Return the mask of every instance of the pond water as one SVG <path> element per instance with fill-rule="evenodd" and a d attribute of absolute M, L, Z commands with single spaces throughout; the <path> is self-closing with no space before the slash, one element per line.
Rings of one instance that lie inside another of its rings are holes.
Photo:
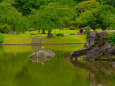
<path fill-rule="evenodd" d="M 42 46 L 47 50 L 52 50 L 56 55 L 55 57 L 44 62 L 40 62 L 36 63 L 37 62 L 32 62 L 29 57 L 32 53 L 40 49 L 42 47 L 40 46 L 0 46 L 0 86 L 115 86 L 115 68 L 114 64 L 112 67 L 112 63 L 114 62 L 99 62 L 93 61 L 87 62 L 79 61 L 81 62 L 75 61 L 69 61 L 68 57 L 72 52 L 72 51 L 80 49 L 84 46 L 82 45 L 48 45 L 46 46 Z"/>

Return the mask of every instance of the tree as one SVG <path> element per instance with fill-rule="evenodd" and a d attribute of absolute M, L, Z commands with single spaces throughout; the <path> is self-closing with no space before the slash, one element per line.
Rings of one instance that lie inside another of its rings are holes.
<path fill-rule="evenodd" d="M 22 17 L 22 14 L 20 13 L 13 7 L 12 6 L 10 3 L 2 2 L 0 4 L 0 18 L 1 16 L 0 21 L 0 26 L 6 25 L 6 23 L 9 27 L 10 25 L 11 31 L 21 32 L 25 32 L 23 31 L 27 30 L 28 26 L 28 23 L 25 17 Z"/>
<path fill-rule="evenodd" d="M 88 26 L 86 25 L 90 25 L 94 30 L 95 28 L 97 18 L 94 16 L 92 11 L 88 10 L 84 12 L 80 14 L 80 15 L 77 19 L 76 17 L 76 22 L 78 26 L 83 27 Z"/>
<path fill-rule="evenodd" d="M 76 10 L 80 13 L 85 11 L 86 10 L 93 8 L 95 8 L 100 5 L 99 2 L 98 2 L 94 0 L 87 0 L 89 1 L 84 1 L 80 3 L 75 6 Z"/>
<path fill-rule="evenodd" d="M 62 4 L 63 5 L 68 5 L 70 7 L 74 6 L 76 3 L 76 1 L 74 0 L 14 0 L 15 2 L 13 5 L 20 13 L 21 11 L 23 15 L 26 16 L 30 14 L 31 14 L 31 13 L 33 9 L 38 10 L 39 10 L 41 6 L 48 5 L 48 4 L 54 2 L 52 3 L 58 2 Z"/>
<path fill-rule="evenodd" d="M 77 19 L 76 17 L 76 23 L 80 26 L 85 26 L 90 25 L 95 31 L 96 26 L 98 25 L 100 27 L 104 30 L 109 27 L 112 27 L 110 28 L 114 27 L 115 22 L 114 19 L 115 19 L 115 15 L 114 8 L 112 6 L 108 5 L 102 5 L 98 6 L 98 7 L 91 10 L 86 10 L 84 13 L 83 11 Z"/>
<path fill-rule="evenodd" d="M 74 14 L 72 10 L 67 6 L 66 5 L 64 6 L 59 3 L 49 3 L 48 5 L 41 7 L 39 11 L 37 11 L 34 15 L 30 16 L 32 17 L 28 19 L 32 21 L 31 22 L 35 29 L 36 27 L 38 28 L 39 26 L 41 30 L 42 29 L 48 30 L 48 37 L 51 37 L 51 33 L 52 29 L 58 28 L 62 28 L 63 27 L 68 23 L 69 23 L 72 18 L 73 18 Z"/>
<path fill-rule="evenodd" d="M 115 7 L 115 0 L 97 0 L 100 4 L 105 5 L 110 5 L 114 7 Z"/>

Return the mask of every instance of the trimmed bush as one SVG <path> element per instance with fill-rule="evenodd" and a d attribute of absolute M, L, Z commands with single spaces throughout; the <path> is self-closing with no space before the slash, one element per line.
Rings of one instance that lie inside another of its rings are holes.
<path fill-rule="evenodd" d="M 3 33 L 9 33 L 11 30 L 10 26 L 6 24 L 1 26 L 0 27 L 0 32 Z"/>
<path fill-rule="evenodd" d="M 3 43 L 4 39 L 3 35 L 0 33 L 0 43 Z"/>
<path fill-rule="evenodd" d="M 112 32 L 109 37 L 109 41 L 113 47 L 114 43 L 115 45 L 115 32 Z"/>
<path fill-rule="evenodd" d="M 75 30 L 77 28 L 75 26 L 71 26 L 70 25 L 69 30 Z"/>
<path fill-rule="evenodd" d="M 63 33 L 59 33 L 55 35 L 57 36 L 61 36 L 61 37 L 65 35 Z"/>

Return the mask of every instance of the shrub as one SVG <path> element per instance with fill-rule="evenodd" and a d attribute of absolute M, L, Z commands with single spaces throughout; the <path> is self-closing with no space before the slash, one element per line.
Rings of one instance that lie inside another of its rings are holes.
<path fill-rule="evenodd" d="M 70 35 L 75 35 L 75 33 L 71 33 Z"/>
<path fill-rule="evenodd" d="M 64 36 L 64 34 L 63 33 L 60 33 L 56 34 L 56 36 Z"/>
<path fill-rule="evenodd" d="M 109 41 L 113 47 L 114 43 L 115 45 L 115 32 L 112 32 L 109 37 Z"/>
<path fill-rule="evenodd" d="M 69 30 L 75 30 L 77 28 L 75 26 L 71 26 L 70 25 Z"/>
<path fill-rule="evenodd" d="M 3 43 L 4 39 L 3 35 L 1 33 L 0 35 L 0 43 Z"/>
<path fill-rule="evenodd" d="M 0 27 L 0 32 L 3 33 L 9 33 L 11 30 L 10 26 L 6 24 L 1 26 Z"/>

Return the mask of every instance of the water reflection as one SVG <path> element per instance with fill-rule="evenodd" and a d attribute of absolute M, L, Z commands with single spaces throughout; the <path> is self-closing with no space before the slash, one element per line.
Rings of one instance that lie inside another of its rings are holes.
<path fill-rule="evenodd" d="M 82 62 L 75 60 L 77 61 L 73 60 L 71 62 L 74 66 L 78 68 L 79 66 L 79 68 L 83 68 L 83 69 L 87 70 L 87 75 L 90 85 L 91 86 L 109 86 L 109 82 L 111 78 L 111 76 L 115 78 L 115 64 L 113 62 L 109 62 L 97 61 L 91 61 L 85 62 L 87 61 L 80 61 Z"/>
<path fill-rule="evenodd" d="M 35 63 L 31 61 L 29 57 L 30 55 L 31 54 L 37 50 L 35 49 L 39 50 L 37 49 L 39 48 L 34 49 L 33 47 L 29 46 L 6 46 L 0 47 L 0 52 L 4 52 L 1 54 L 0 55 L 0 86 L 114 86 L 115 84 L 115 64 L 114 66 L 113 62 L 89 62 L 69 61 L 68 58 L 72 51 L 76 50 L 77 49 L 81 49 L 82 45 L 52 45 L 54 46 L 48 45 L 50 46 L 44 46 L 45 50 L 51 50 L 56 53 L 56 57 L 44 62 L 45 63 L 44 66 L 39 63 Z M 40 47 L 38 46 L 37 46 L 35 47 Z"/>
<path fill-rule="evenodd" d="M 1 45 L 0 47 L 0 55 L 3 55 L 4 53 L 4 49 Z"/>

